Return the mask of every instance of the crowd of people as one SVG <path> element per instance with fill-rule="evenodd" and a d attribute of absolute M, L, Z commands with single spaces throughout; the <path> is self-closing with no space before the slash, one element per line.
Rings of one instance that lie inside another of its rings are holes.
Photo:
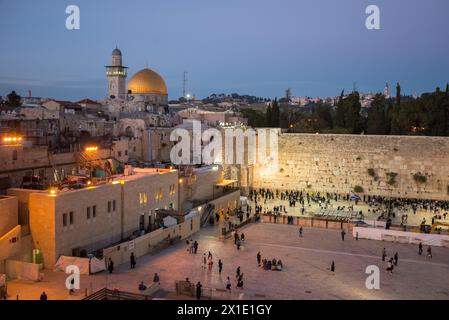
<path fill-rule="evenodd" d="M 449 211 L 449 202 L 445 201 L 399 198 L 380 196 L 363 195 L 359 196 L 353 192 L 348 194 L 314 192 L 310 192 L 295 190 L 277 190 L 262 188 L 260 189 L 252 189 L 249 193 L 249 199 L 255 204 L 255 212 L 260 214 L 283 215 L 288 215 L 289 209 L 298 206 L 302 215 L 306 213 L 308 207 L 315 205 L 322 209 L 335 208 L 339 211 L 347 211 L 355 213 L 358 218 L 363 220 L 368 214 L 375 217 L 379 221 L 385 221 L 388 228 L 396 217 L 400 218 L 400 224 L 405 227 L 408 222 L 408 217 L 410 213 L 415 215 L 418 211 L 423 211 L 428 215 L 428 219 L 423 220 L 421 224 L 427 223 L 431 221 L 433 225 L 436 220 L 447 220 Z M 368 207 L 366 211 L 360 210 L 357 213 L 354 207 L 362 203 Z M 268 206 L 270 201 L 279 201 L 279 204 Z M 350 202 L 349 204 L 343 202 Z"/>

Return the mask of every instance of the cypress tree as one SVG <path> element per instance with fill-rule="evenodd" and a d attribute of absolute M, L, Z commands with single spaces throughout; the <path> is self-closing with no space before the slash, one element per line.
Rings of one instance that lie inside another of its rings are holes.
<path fill-rule="evenodd" d="M 272 109 L 271 104 L 269 104 L 266 111 L 265 124 L 266 127 L 271 127 L 272 125 Z"/>

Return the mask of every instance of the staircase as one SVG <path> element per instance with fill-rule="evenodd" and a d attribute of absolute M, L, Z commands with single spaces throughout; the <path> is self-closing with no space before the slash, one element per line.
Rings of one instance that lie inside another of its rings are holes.
<path fill-rule="evenodd" d="M 209 221 L 209 217 L 210 217 L 214 210 L 215 206 L 211 204 L 208 204 L 205 209 L 201 217 L 201 227 L 202 227 Z"/>

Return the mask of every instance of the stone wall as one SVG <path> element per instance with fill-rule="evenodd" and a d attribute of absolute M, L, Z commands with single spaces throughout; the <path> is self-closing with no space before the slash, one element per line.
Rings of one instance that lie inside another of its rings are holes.
<path fill-rule="evenodd" d="M 18 222 L 18 200 L 16 197 L 8 196 L 0 196 L 0 238 L 9 231 L 13 228 L 17 226 Z"/>
<path fill-rule="evenodd" d="M 380 136 L 352 135 L 292 134 L 279 134 L 279 167 L 264 168 L 260 166 L 254 167 L 252 186 L 256 188 L 265 187 L 275 189 L 294 189 L 315 191 L 348 193 L 358 186 L 362 187 L 365 194 L 410 198 L 436 199 L 445 200 L 449 199 L 448 191 L 449 179 L 449 138 L 445 137 Z"/>

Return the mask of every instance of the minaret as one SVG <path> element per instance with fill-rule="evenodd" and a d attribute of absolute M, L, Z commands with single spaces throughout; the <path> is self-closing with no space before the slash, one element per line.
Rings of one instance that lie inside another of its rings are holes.
<path fill-rule="evenodd" d="M 126 87 L 127 67 L 122 65 L 122 54 L 120 50 L 116 47 L 112 53 L 112 61 L 110 66 L 105 66 L 106 70 L 106 74 L 108 79 L 108 97 L 118 99 L 125 99 L 126 95 Z"/>
<path fill-rule="evenodd" d="M 384 94 L 385 98 L 389 98 L 390 97 L 389 94 L 389 89 L 388 82 L 386 82 L 384 90 Z"/>

